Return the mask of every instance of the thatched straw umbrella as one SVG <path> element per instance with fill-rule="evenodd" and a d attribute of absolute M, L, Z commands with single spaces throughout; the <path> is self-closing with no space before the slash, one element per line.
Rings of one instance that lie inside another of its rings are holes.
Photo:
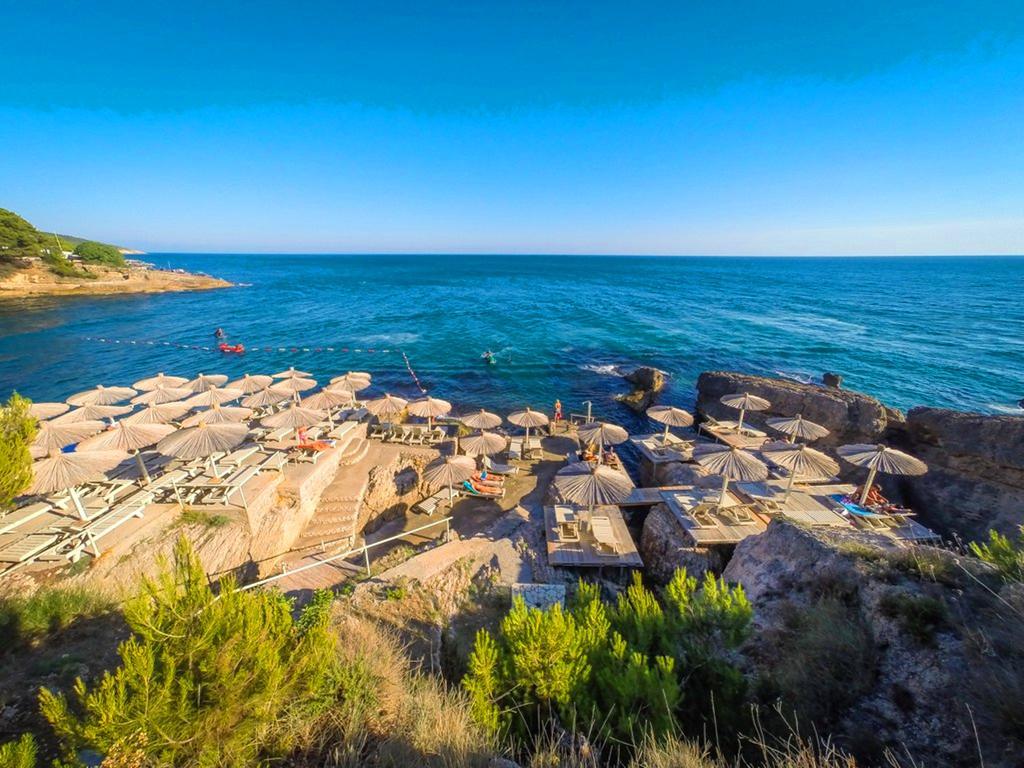
<path fill-rule="evenodd" d="M 177 376 L 169 376 L 161 372 L 155 376 L 137 381 L 132 385 L 136 390 L 146 391 L 154 389 L 158 387 L 177 388 L 185 386 L 190 381 L 186 378 Z"/>
<path fill-rule="evenodd" d="M 126 414 L 132 410 L 132 406 L 104 405 L 89 405 L 71 410 L 51 420 L 51 422 L 63 424 L 107 419 Z"/>
<path fill-rule="evenodd" d="M 686 427 L 692 425 L 694 422 L 693 416 L 685 410 L 666 405 L 659 405 L 648 408 L 646 412 L 649 418 L 665 425 L 664 433 L 662 437 L 662 443 L 667 442 L 670 427 Z"/>
<path fill-rule="evenodd" d="M 113 405 L 127 400 L 138 393 L 134 389 L 127 387 L 105 387 L 100 384 L 96 387 L 73 395 L 65 401 L 74 406 L 101 405 L 99 406 Z"/>
<path fill-rule="evenodd" d="M 502 421 L 501 417 L 496 414 L 481 409 L 480 411 L 464 416 L 459 419 L 464 425 L 470 428 L 483 430 L 492 429 L 500 425 Z"/>
<path fill-rule="evenodd" d="M 514 425 L 525 428 L 525 438 L 528 445 L 530 428 L 537 428 L 545 426 L 549 423 L 549 419 L 546 414 L 531 409 L 528 407 L 524 410 L 511 413 L 507 416 L 507 420 Z"/>
<path fill-rule="evenodd" d="M 382 420 L 396 418 L 402 414 L 408 405 L 408 401 L 402 398 L 388 394 L 383 395 L 385 396 L 365 402 L 365 406 L 369 412 Z"/>
<path fill-rule="evenodd" d="M 499 434 L 481 430 L 479 433 L 461 439 L 461 447 L 467 456 L 494 455 L 503 451 L 507 446 L 507 438 Z"/>
<path fill-rule="evenodd" d="M 214 405 L 208 409 L 197 412 L 182 422 L 182 427 L 191 427 L 196 426 L 201 422 L 210 423 L 243 422 L 252 417 L 252 412 L 251 408 Z"/>
<path fill-rule="evenodd" d="M 576 462 L 566 466 L 555 475 L 554 484 L 563 498 L 568 501 L 587 506 L 588 512 L 592 514 L 594 506 L 603 505 L 614 505 L 623 501 L 630 495 L 633 489 L 631 484 L 622 473 L 603 464 L 586 462 Z"/>
<path fill-rule="evenodd" d="M 211 470 L 215 477 L 219 477 L 213 455 L 217 453 L 231 451 L 245 440 L 249 430 L 247 424 L 230 422 L 210 424 L 202 422 L 196 426 L 177 430 L 161 440 L 155 450 L 164 455 L 186 460 L 203 459 L 209 458 Z"/>
<path fill-rule="evenodd" d="M 844 459 L 854 465 L 869 468 L 869 473 L 859 500 L 859 504 L 865 505 L 877 472 L 896 475 L 908 476 L 921 475 L 927 472 L 927 465 L 920 460 L 905 453 L 881 444 L 852 444 L 838 447 L 837 453 Z"/>
<path fill-rule="evenodd" d="M 471 477 L 476 470 L 476 463 L 469 456 L 450 456 L 433 461 L 425 467 L 422 476 L 423 480 L 430 485 L 436 487 L 448 486 L 449 490 L 449 503 L 453 503 L 454 495 L 454 487 L 460 484 Z"/>
<path fill-rule="evenodd" d="M 275 383 L 272 388 L 282 392 L 286 392 L 297 401 L 298 399 L 298 393 L 312 389 L 317 386 L 317 382 L 311 378 L 293 377 L 287 377 Z"/>
<path fill-rule="evenodd" d="M 246 372 L 243 377 L 227 384 L 227 387 L 241 390 L 244 395 L 250 395 L 262 391 L 273 384 L 273 377 L 265 375 L 251 375 Z"/>
<path fill-rule="evenodd" d="M 213 388 L 221 387 L 227 382 L 228 378 L 226 375 L 215 374 L 211 375 L 200 373 L 197 377 L 187 382 L 184 386 L 197 393 L 201 393 Z"/>
<path fill-rule="evenodd" d="M 749 482 L 760 481 L 768 478 L 768 469 L 766 465 L 750 453 L 739 448 L 718 444 L 699 444 L 695 446 L 693 454 L 696 461 L 711 472 L 722 477 L 723 481 L 718 507 L 720 510 L 725 502 L 729 481 Z"/>
<path fill-rule="evenodd" d="M 61 450 L 66 446 L 77 443 L 91 436 L 104 429 L 104 423 L 96 420 L 83 421 L 66 423 L 48 422 L 42 422 L 30 447 L 34 457 L 40 458 Z"/>
<path fill-rule="evenodd" d="M 787 441 L 775 441 L 762 446 L 761 453 L 774 463 L 788 470 L 789 476 L 784 498 L 788 499 L 797 475 L 807 478 L 819 478 L 823 479 L 833 477 L 839 470 L 839 465 L 835 460 L 823 453 L 803 444 L 792 443 Z"/>
<path fill-rule="evenodd" d="M 293 367 L 289 367 L 287 370 L 281 371 L 272 375 L 273 379 L 305 378 L 309 378 L 313 375 L 311 373 L 298 370 Z"/>
<path fill-rule="evenodd" d="M 269 387 L 258 392 L 252 394 L 246 397 L 242 401 L 242 405 L 251 408 L 261 408 L 281 403 L 291 398 L 292 393 Z"/>
<path fill-rule="evenodd" d="M 330 384 L 333 386 L 337 385 L 345 387 L 354 392 L 358 392 L 368 388 L 371 384 L 371 379 L 370 375 L 357 372 L 350 372 L 343 375 L 335 377 L 330 380 Z"/>
<path fill-rule="evenodd" d="M 608 423 L 595 421 L 581 425 L 578 429 L 577 436 L 584 444 L 597 444 L 602 451 L 605 445 L 613 445 L 625 442 L 629 438 L 626 430 L 620 426 Z"/>
<path fill-rule="evenodd" d="M 162 404 L 150 404 L 121 419 L 121 423 L 142 424 L 165 424 L 179 419 L 191 409 L 185 403 L 175 402 Z"/>
<path fill-rule="evenodd" d="M 29 407 L 29 415 L 41 421 L 65 414 L 71 407 L 66 403 L 37 402 L 39 403 L 32 403 Z"/>
<path fill-rule="evenodd" d="M 151 482 L 151 478 L 139 451 L 155 444 L 175 431 L 175 427 L 165 424 L 128 423 L 121 421 L 114 427 L 82 442 L 78 447 L 78 451 L 99 451 L 114 450 L 134 455 L 143 481 L 147 484 Z"/>
<path fill-rule="evenodd" d="M 84 483 L 105 479 L 105 473 L 117 466 L 127 457 L 126 453 L 118 451 L 77 452 L 68 453 L 58 452 L 33 463 L 33 481 L 27 492 L 34 494 L 46 494 L 67 490 L 81 519 L 89 519 L 78 495 L 77 487 Z"/>
<path fill-rule="evenodd" d="M 742 393 L 728 394 L 720 398 L 720 402 L 728 407 L 740 410 L 739 418 L 737 424 L 737 432 L 741 432 L 745 415 L 747 410 L 758 411 L 769 409 L 771 403 L 766 399 L 744 392 Z"/>
<path fill-rule="evenodd" d="M 428 419 L 428 429 L 433 429 L 433 419 L 447 415 L 451 411 L 452 405 L 447 401 L 429 396 L 425 396 L 409 402 L 408 406 L 408 410 L 410 414 L 420 417 L 424 417 Z"/>
<path fill-rule="evenodd" d="M 193 391 L 186 387 L 173 387 L 160 385 L 152 388 L 135 397 L 130 401 L 134 404 L 161 404 L 180 401 L 195 395 Z"/>
<path fill-rule="evenodd" d="M 223 388 L 211 387 L 185 401 L 186 405 L 193 409 L 198 408 L 206 408 L 227 403 L 238 399 L 243 396 L 240 390 L 231 388 Z"/>
<path fill-rule="evenodd" d="M 287 407 L 260 420 L 260 424 L 273 429 L 282 428 L 298 429 L 304 427 L 309 427 L 318 424 L 326 418 L 326 414 L 320 410 L 305 408 L 294 402 Z"/>
<path fill-rule="evenodd" d="M 788 435 L 788 442 L 792 443 L 798 438 L 809 441 L 821 438 L 830 434 L 828 429 L 813 422 L 803 419 L 802 415 L 798 414 L 792 417 L 773 417 L 766 420 L 766 425 L 778 432 Z"/>
<path fill-rule="evenodd" d="M 301 399 L 300 403 L 302 407 L 326 412 L 329 423 L 334 426 L 333 410 L 338 407 L 351 405 L 352 399 L 352 392 L 344 390 L 323 389 L 318 392 Z"/>

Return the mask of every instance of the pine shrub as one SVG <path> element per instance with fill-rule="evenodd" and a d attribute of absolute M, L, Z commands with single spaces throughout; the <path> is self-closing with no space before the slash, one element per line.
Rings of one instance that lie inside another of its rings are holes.
<path fill-rule="evenodd" d="M 13 499 L 23 492 L 32 481 L 32 458 L 30 454 L 29 447 L 36 434 L 36 421 L 29 413 L 31 401 L 13 392 L 7 401 L 0 409 L 0 512 L 10 508 Z"/>

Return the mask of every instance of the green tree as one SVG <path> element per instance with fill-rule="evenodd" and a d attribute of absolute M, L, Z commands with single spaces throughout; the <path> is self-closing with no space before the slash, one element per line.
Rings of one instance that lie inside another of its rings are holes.
<path fill-rule="evenodd" d="M 36 742 L 31 734 L 23 734 L 19 739 L 0 745 L 0 768 L 35 768 L 36 764 L 37 750 Z"/>
<path fill-rule="evenodd" d="M 13 392 L 6 404 L 0 407 L 0 509 L 9 509 L 13 499 L 24 491 L 32 481 L 32 459 L 29 447 L 36 434 L 36 420 L 29 414 L 30 400 Z"/>
<path fill-rule="evenodd" d="M 983 543 L 971 542 L 969 546 L 972 553 L 980 559 L 994 566 L 1006 581 L 1013 581 L 1024 582 L 1024 526 L 1020 526 L 1016 542 L 994 530 L 989 530 L 989 542 Z"/>
<path fill-rule="evenodd" d="M 7 258 L 40 257 L 43 245 L 43 235 L 35 227 L 22 217 L 11 211 L 0 208 L 0 257 Z"/>
<path fill-rule="evenodd" d="M 107 265 L 117 267 L 124 267 L 126 263 L 123 256 L 117 247 L 93 241 L 82 241 L 74 249 L 74 253 L 80 257 L 83 262 Z"/>
<path fill-rule="evenodd" d="M 264 764 L 287 756 L 300 729 L 293 725 L 314 719 L 334 702 L 339 679 L 335 640 L 328 628 L 330 599 L 319 595 L 297 620 L 292 617 L 290 601 L 274 591 L 240 591 L 232 582 L 223 585 L 219 595 L 214 595 L 198 560 L 185 538 L 177 541 L 173 565 L 165 564 L 158 578 L 145 580 L 140 594 L 125 606 L 125 618 L 133 635 L 119 646 L 120 666 L 105 675 L 91 688 L 78 679 L 71 701 L 44 688 L 40 695 L 41 709 L 65 748 L 65 758 L 74 764 L 79 750 L 90 749 L 106 755 L 126 750 L 126 743 L 148 763 L 170 766 L 247 766 Z"/>

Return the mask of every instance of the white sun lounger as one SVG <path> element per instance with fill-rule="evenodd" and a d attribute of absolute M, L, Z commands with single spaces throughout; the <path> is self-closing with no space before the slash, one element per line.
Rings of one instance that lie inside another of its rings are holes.
<path fill-rule="evenodd" d="M 0 534 L 5 534 L 27 524 L 52 510 L 52 505 L 45 502 L 35 502 L 12 511 L 0 519 Z"/>
<path fill-rule="evenodd" d="M 438 507 L 449 499 L 449 489 L 444 489 L 428 497 L 413 505 L 412 511 L 430 515 L 434 514 Z"/>
<path fill-rule="evenodd" d="M 514 465 L 495 462 L 485 455 L 483 458 L 483 466 L 487 471 L 497 475 L 514 475 L 518 474 L 520 468 Z"/>
<path fill-rule="evenodd" d="M 0 537 L 0 562 L 16 564 L 34 559 L 58 542 L 61 536 L 54 533 L 34 533 L 27 536 L 15 534 L 5 534 Z"/>
<path fill-rule="evenodd" d="M 601 555 L 613 556 L 618 553 L 619 545 L 615 535 L 609 517 L 595 515 L 591 517 L 590 528 L 597 543 L 596 552 Z"/>

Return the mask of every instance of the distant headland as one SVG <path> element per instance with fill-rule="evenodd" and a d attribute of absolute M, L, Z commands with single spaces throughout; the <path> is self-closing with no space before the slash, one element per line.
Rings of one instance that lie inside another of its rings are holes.
<path fill-rule="evenodd" d="M 143 261 L 128 257 L 141 255 L 145 252 L 66 235 L 42 232 L 16 213 L 0 208 L 0 297 L 16 298 L 43 295 L 100 295 L 118 293 L 154 293 L 202 290 L 230 287 L 232 283 L 204 274 L 188 273 L 181 270 L 161 270 Z"/>

